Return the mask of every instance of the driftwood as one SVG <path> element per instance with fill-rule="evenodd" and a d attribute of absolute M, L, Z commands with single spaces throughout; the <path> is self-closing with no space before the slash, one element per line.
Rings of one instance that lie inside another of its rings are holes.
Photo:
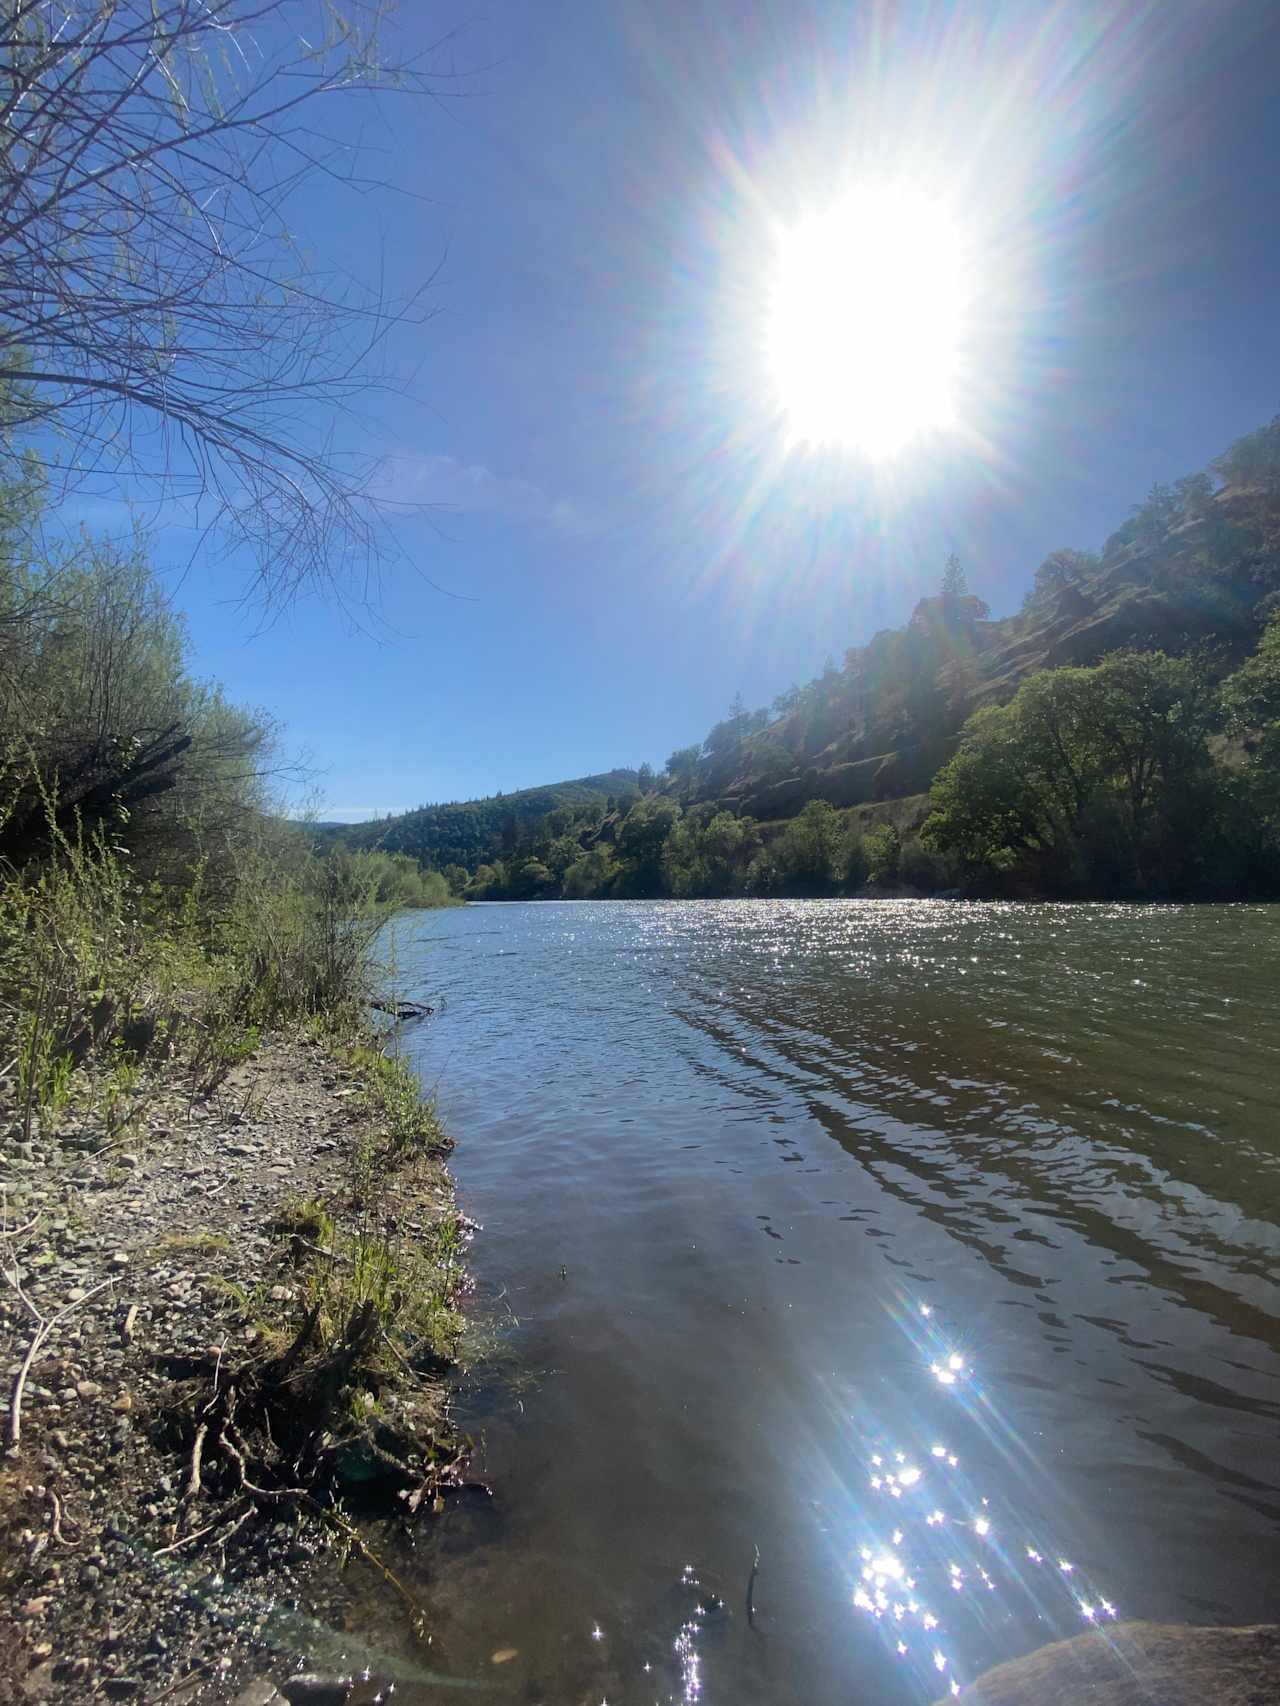
<path fill-rule="evenodd" d="M 387 1014 L 400 1021 L 431 1016 L 434 1012 L 434 1008 L 428 1004 L 406 1001 L 389 1001 L 378 998 L 371 998 L 369 1004 L 373 1009 Z"/>

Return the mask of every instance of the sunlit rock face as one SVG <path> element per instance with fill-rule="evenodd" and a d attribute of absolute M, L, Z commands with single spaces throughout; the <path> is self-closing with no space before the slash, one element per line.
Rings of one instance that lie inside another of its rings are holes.
<path fill-rule="evenodd" d="M 989 1671 L 954 1698 L 971 1706 L 1272 1706 L 1280 1701 L 1280 1626 L 1262 1625 L 1239 1628 L 1215 1628 L 1128 1622 L 1054 1644 Z"/>

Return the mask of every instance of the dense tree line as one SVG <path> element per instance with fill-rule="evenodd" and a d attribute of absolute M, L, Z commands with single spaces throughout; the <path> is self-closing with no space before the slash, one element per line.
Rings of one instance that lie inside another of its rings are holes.
<path fill-rule="evenodd" d="M 1093 667 L 1043 671 L 1026 681 L 1008 705 L 984 707 L 966 726 L 959 751 L 934 782 L 923 837 L 969 883 L 1016 893 L 1147 896 L 1280 894 L 1280 616 L 1276 613 L 1243 667 L 1220 680 L 1212 653 L 1173 658 L 1162 652 L 1118 652 Z"/>
<path fill-rule="evenodd" d="M 1220 654 L 1119 651 L 1092 666 L 1040 671 L 1029 677 L 1008 704 L 984 706 L 965 723 L 957 752 L 934 780 L 921 832 L 904 837 L 889 819 L 863 833 L 855 815 L 816 798 L 783 824 L 768 824 L 706 803 L 685 805 L 669 791 L 644 794 L 627 809 L 570 820 L 558 813 L 533 826 L 506 857 L 481 865 L 460 891 L 476 899 L 703 897 L 849 894 L 871 885 L 1023 895 L 1144 898 L 1280 894 L 1280 615 L 1276 612 L 1247 661 L 1223 677 Z"/>
<path fill-rule="evenodd" d="M 762 826 L 752 818 L 698 804 L 686 808 L 668 795 L 654 792 L 574 834 L 548 835 L 541 825 L 507 858 L 482 865 L 460 891 L 469 899 L 700 898 L 783 895 L 818 896 L 857 892 L 869 883 L 894 885 L 904 881 L 944 887 L 946 864 L 913 837 L 904 843 L 892 825 L 881 825 L 866 835 L 827 801 L 812 800 L 787 824 Z"/>

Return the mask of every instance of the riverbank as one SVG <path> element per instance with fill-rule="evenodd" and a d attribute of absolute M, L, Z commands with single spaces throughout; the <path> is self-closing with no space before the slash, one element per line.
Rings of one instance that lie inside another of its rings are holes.
<path fill-rule="evenodd" d="M 0 1698 L 8 1701 L 187 1700 L 270 1699 L 270 1686 L 311 1668 L 332 1675 L 365 1671 L 372 1657 L 344 1635 L 343 1562 L 388 1581 L 357 1523 L 361 1510 L 430 1512 L 461 1459 L 448 1424 L 446 1395 L 466 1237 L 442 1157 L 448 1145 L 410 1074 L 364 1039 L 323 1037 L 315 1028 L 270 1037 L 210 1088 L 182 1061 L 159 1062 L 107 1100 L 87 1083 L 58 1118 L 4 1155 L 0 1335 L 5 1375 L 0 1637 L 9 1656 Z M 422 1607 L 402 1604 L 405 1621 L 422 1625 Z"/>

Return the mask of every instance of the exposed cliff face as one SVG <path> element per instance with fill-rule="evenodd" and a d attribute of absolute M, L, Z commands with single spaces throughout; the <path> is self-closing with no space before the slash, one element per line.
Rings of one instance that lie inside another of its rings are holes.
<path fill-rule="evenodd" d="M 1094 1631 L 1047 1647 L 985 1673 L 956 1697 L 959 1706 L 1273 1706 L 1280 1701 L 1280 1627 L 1207 1628 L 1134 1622 Z"/>

